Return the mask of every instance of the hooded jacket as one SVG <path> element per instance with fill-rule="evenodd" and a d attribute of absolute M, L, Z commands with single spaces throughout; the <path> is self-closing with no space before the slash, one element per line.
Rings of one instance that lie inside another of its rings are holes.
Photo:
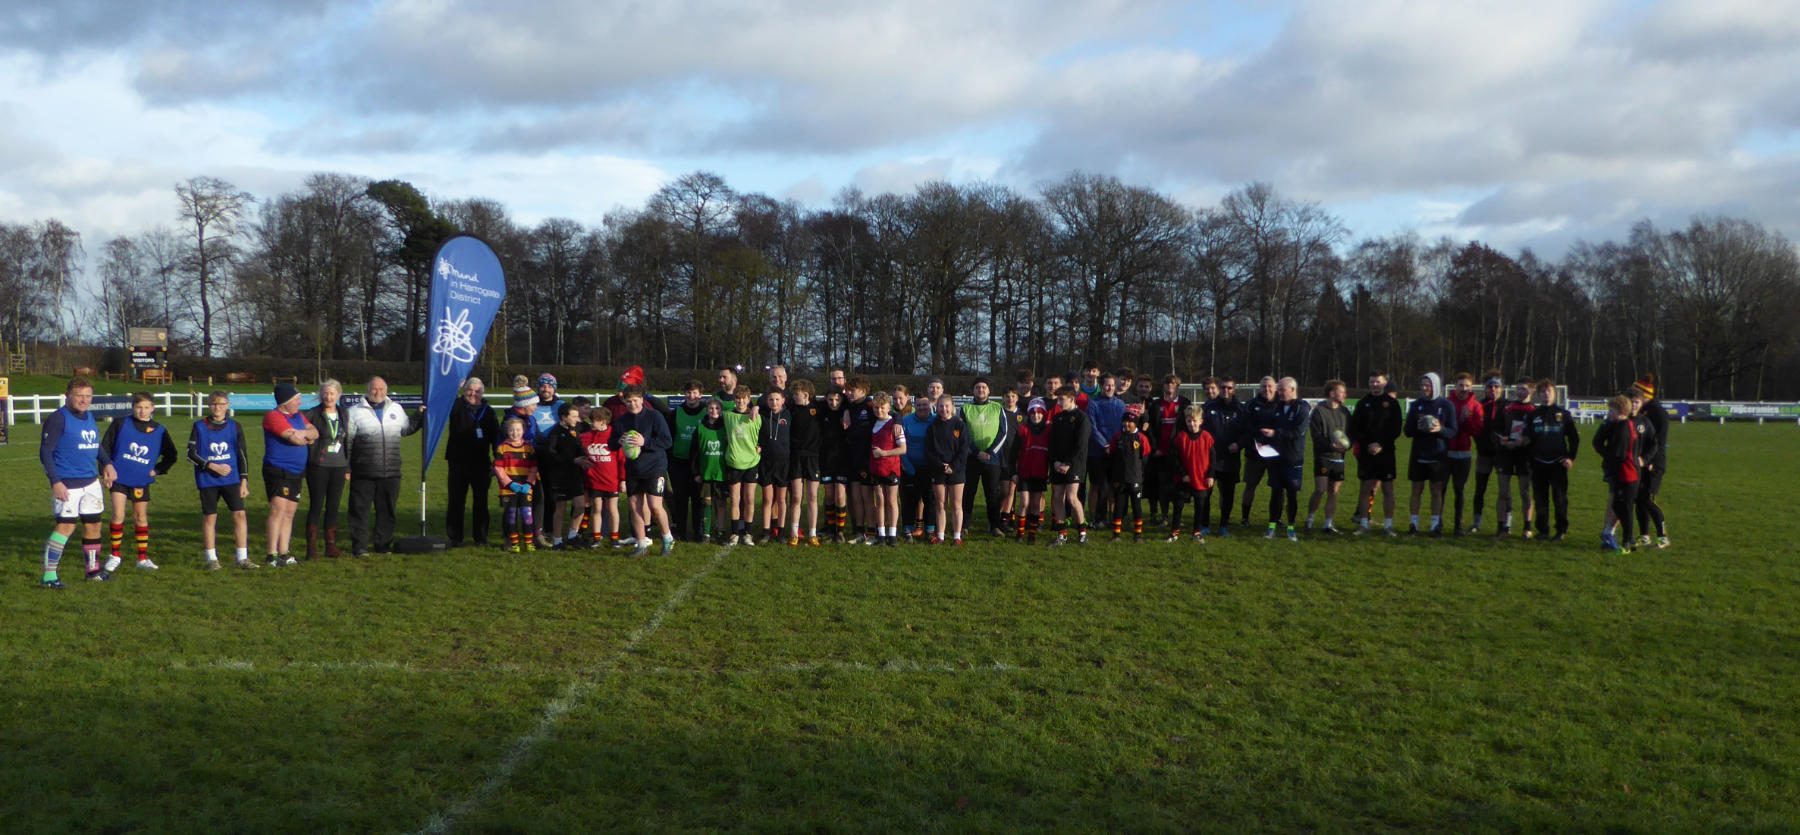
<path fill-rule="evenodd" d="M 1458 435 L 1458 427 L 1456 410 L 1449 400 L 1442 396 L 1442 384 L 1438 375 L 1434 372 L 1424 375 L 1431 385 L 1432 397 L 1415 400 L 1408 409 L 1404 427 L 1405 435 L 1413 439 L 1411 460 L 1426 463 L 1443 460 L 1448 452 L 1450 440 Z M 1427 417 L 1437 418 L 1439 425 L 1435 431 L 1427 431 L 1422 424 Z"/>

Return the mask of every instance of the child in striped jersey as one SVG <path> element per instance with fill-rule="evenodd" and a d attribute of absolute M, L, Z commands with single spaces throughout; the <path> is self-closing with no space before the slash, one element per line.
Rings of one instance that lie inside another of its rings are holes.
<path fill-rule="evenodd" d="M 532 506 L 533 488 L 538 478 L 534 445 L 525 438 L 526 428 L 524 420 L 516 416 L 509 416 L 503 426 L 504 440 L 496 446 L 494 457 L 494 472 L 502 492 L 500 501 L 503 513 L 502 525 L 510 552 L 519 553 L 536 550 Z"/>

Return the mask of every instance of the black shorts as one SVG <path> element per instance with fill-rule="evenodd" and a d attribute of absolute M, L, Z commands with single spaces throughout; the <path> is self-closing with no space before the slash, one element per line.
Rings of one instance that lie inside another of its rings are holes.
<path fill-rule="evenodd" d="M 1114 495 L 1123 496 L 1142 496 L 1144 486 L 1140 483 L 1135 483 L 1115 481 L 1111 485 Z"/>
<path fill-rule="evenodd" d="M 873 485 L 878 487 L 887 486 L 896 486 L 900 484 L 902 479 L 902 475 L 871 475 Z"/>
<path fill-rule="evenodd" d="M 761 465 L 746 469 L 740 469 L 727 466 L 723 470 L 725 483 L 733 485 L 742 484 L 757 484 Z M 628 490 L 634 494 L 638 491 L 633 487 Z"/>
<path fill-rule="evenodd" d="M 1251 453 L 1245 458 L 1242 471 L 1242 482 L 1253 486 L 1262 480 L 1265 471 L 1280 465 L 1268 463 L 1271 459 L 1264 459 L 1255 453 L 1253 447 Z"/>
<path fill-rule="evenodd" d="M 959 470 L 947 473 L 940 471 L 928 473 L 928 477 L 932 485 L 961 485 L 966 483 L 967 473 Z"/>
<path fill-rule="evenodd" d="M 281 498 L 291 501 L 299 501 L 304 483 L 304 473 L 294 474 L 265 463 L 262 468 L 262 474 L 267 499 Z"/>
<path fill-rule="evenodd" d="M 824 483 L 846 484 L 850 482 L 850 471 L 847 460 L 841 450 L 833 448 L 821 452 L 819 462 L 819 480 Z"/>
<path fill-rule="evenodd" d="M 1028 493 L 1042 493 L 1046 491 L 1047 483 L 1047 478 L 1032 478 L 1020 477 L 1018 480 L 1019 490 Z"/>
<path fill-rule="evenodd" d="M 668 492 L 668 478 L 666 472 L 653 475 L 627 478 L 626 489 L 630 496 L 665 496 Z"/>
<path fill-rule="evenodd" d="M 1068 485 L 1072 484 L 1079 485 L 1086 481 L 1086 469 L 1077 469 L 1071 468 L 1067 473 L 1057 472 L 1053 465 L 1048 478 L 1050 485 Z"/>
<path fill-rule="evenodd" d="M 816 482 L 821 480 L 820 456 L 816 453 L 802 453 L 796 452 L 790 460 L 790 479 Z"/>
<path fill-rule="evenodd" d="M 116 482 L 107 491 L 113 494 L 124 495 L 131 503 L 142 503 L 150 501 L 150 486 L 134 487 L 129 487 Z"/>
<path fill-rule="evenodd" d="M 1408 476 L 1409 481 L 1418 482 L 1446 483 L 1449 479 L 1450 471 L 1449 462 L 1443 458 L 1435 461 L 1420 461 L 1414 460 L 1409 463 Z"/>
<path fill-rule="evenodd" d="M 1335 461 L 1319 458 L 1315 458 L 1312 472 L 1315 477 L 1323 477 L 1334 483 L 1344 481 L 1346 477 L 1346 462 L 1340 459 Z"/>
<path fill-rule="evenodd" d="M 1279 463 L 1273 463 L 1266 467 L 1271 488 L 1283 488 L 1298 490 L 1302 484 L 1304 468 L 1299 465 L 1290 465 Z"/>
<path fill-rule="evenodd" d="M 202 515 L 209 516 L 216 515 L 219 501 L 223 499 L 227 509 L 232 512 L 241 512 L 245 510 L 244 500 L 237 484 L 220 487 L 199 488 L 198 492 L 201 506 Z"/>
<path fill-rule="evenodd" d="M 1396 457 L 1393 448 L 1389 446 L 1384 448 L 1380 454 L 1359 453 L 1356 457 L 1360 481 L 1394 481 L 1398 474 Z"/>
<path fill-rule="evenodd" d="M 1530 473 L 1529 456 L 1521 452 L 1509 452 L 1497 455 L 1495 459 L 1495 469 L 1499 474 L 1508 476 L 1529 477 Z"/>
<path fill-rule="evenodd" d="M 757 471 L 757 483 L 766 486 L 774 486 L 787 487 L 791 479 L 790 459 L 784 457 L 778 458 L 765 456 L 762 460 Z"/>
<path fill-rule="evenodd" d="M 620 494 L 615 491 L 598 491 L 590 489 L 584 492 L 585 497 L 590 501 L 599 500 L 607 500 L 616 499 Z"/>
<path fill-rule="evenodd" d="M 1498 458 L 1495 454 L 1483 452 L 1477 452 L 1475 459 L 1474 472 L 1479 476 L 1489 475 L 1497 469 L 1498 462 Z"/>

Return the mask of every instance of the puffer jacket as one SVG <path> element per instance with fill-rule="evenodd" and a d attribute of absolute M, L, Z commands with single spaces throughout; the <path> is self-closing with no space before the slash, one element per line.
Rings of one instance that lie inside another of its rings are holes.
<path fill-rule="evenodd" d="M 409 413 L 390 397 L 377 408 L 365 400 L 345 409 L 345 435 L 352 477 L 358 479 L 392 478 L 402 476 L 401 439 L 420 430 L 424 424 L 424 413 L 419 411 Z"/>

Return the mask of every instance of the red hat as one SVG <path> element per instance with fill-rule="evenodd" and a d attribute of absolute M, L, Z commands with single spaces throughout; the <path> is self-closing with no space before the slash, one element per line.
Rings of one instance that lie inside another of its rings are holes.
<path fill-rule="evenodd" d="M 1140 423 L 1145 411 L 1141 404 L 1128 404 L 1125 409 L 1123 417 Z"/>
<path fill-rule="evenodd" d="M 620 376 L 619 381 L 620 388 L 631 386 L 639 386 L 643 385 L 645 378 L 645 374 L 641 366 L 634 365 L 625 370 Z"/>

